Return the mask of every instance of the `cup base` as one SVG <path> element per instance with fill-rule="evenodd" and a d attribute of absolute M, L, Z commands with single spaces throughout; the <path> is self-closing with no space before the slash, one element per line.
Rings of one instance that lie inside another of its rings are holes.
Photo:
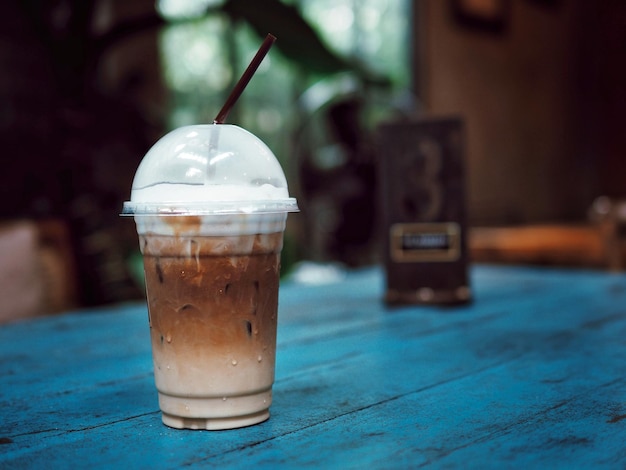
<path fill-rule="evenodd" d="M 170 415 L 162 411 L 162 422 L 169 427 L 180 429 L 207 430 L 225 430 L 246 427 L 260 423 L 270 418 L 269 410 L 264 410 L 257 413 L 243 416 L 216 418 L 193 418 Z"/>
<path fill-rule="evenodd" d="M 272 400 L 271 388 L 244 395 L 217 398 L 215 397 L 186 397 L 174 396 L 159 392 L 159 403 L 162 414 L 162 422 L 169 427 L 180 429 L 222 430 L 250 426 L 264 421 L 269 418 L 269 408 Z"/>

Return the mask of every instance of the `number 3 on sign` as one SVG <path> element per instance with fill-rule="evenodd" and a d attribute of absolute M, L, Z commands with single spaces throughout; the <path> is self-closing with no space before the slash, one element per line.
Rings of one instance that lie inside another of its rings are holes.
<path fill-rule="evenodd" d="M 404 197 L 403 206 L 409 216 L 414 216 L 423 221 L 432 221 L 438 217 L 442 208 L 443 200 L 443 189 L 441 185 L 440 174 L 442 167 L 442 153 L 440 145 L 433 139 L 426 138 L 419 141 L 415 153 L 410 153 L 405 160 L 407 168 L 405 173 L 415 191 L 412 191 Z"/>

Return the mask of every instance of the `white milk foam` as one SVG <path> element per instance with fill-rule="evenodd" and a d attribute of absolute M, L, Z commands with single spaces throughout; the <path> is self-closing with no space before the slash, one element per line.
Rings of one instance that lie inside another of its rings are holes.
<path fill-rule="evenodd" d="M 281 200 L 289 199 L 288 189 L 284 187 L 276 187 L 270 184 L 264 184 L 260 186 L 246 186 L 223 184 L 187 185 L 183 184 L 160 183 L 149 187 L 132 190 L 131 199 L 134 203 L 162 203 L 187 202 L 202 203 L 200 202 L 248 201 Z"/>
<path fill-rule="evenodd" d="M 169 236 L 229 236 L 263 234 L 268 234 L 284 231 L 287 217 L 287 212 L 277 212 L 275 213 L 231 214 L 209 215 L 198 216 L 199 224 L 178 225 L 176 221 L 181 215 L 147 215 L 135 216 L 138 234 L 151 234 Z"/>
<path fill-rule="evenodd" d="M 256 187 L 245 187 L 230 185 L 187 185 L 164 183 L 145 188 L 133 189 L 131 197 L 136 213 L 135 220 L 139 234 L 151 233 L 159 235 L 226 236 L 275 233 L 285 230 L 287 211 L 268 211 L 264 209 L 272 204 L 291 201 L 287 188 L 280 188 L 267 184 Z M 176 224 L 176 217 L 185 216 L 199 216 L 199 224 L 182 226 Z M 153 205 L 159 208 L 156 212 L 147 208 Z M 229 211 L 229 202 L 236 210 Z M 214 211 L 219 213 L 210 214 Z"/>

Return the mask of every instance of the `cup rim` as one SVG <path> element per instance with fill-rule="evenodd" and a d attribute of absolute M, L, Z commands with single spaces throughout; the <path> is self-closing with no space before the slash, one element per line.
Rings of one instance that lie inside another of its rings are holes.
<path fill-rule="evenodd" d="M 217 215 L 248 214 L 281 213 L 298 212 L 300 211 L 295 198 L 287 198 L 289 199 L 270 200 L 227 201 L 211 202 L 138 202 L 128 201 L 124 202 L 122 211 L 119 216 L 164 216 Z"/>

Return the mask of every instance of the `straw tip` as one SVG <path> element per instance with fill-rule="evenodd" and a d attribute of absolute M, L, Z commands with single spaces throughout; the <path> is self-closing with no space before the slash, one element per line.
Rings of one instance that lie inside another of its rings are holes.
<path fill-rule="evenodd" d="M 214 124 L 220 124 L 224 122 L 227 115 L 231 108 L 237 100 L 247 85 L 252 76 L 271 47 L 276 39 L 276 37 L 269 32 L 266 37 L 249 66 L 236 84 L 226 101 L 226 102 L 214 120 Z"/>

